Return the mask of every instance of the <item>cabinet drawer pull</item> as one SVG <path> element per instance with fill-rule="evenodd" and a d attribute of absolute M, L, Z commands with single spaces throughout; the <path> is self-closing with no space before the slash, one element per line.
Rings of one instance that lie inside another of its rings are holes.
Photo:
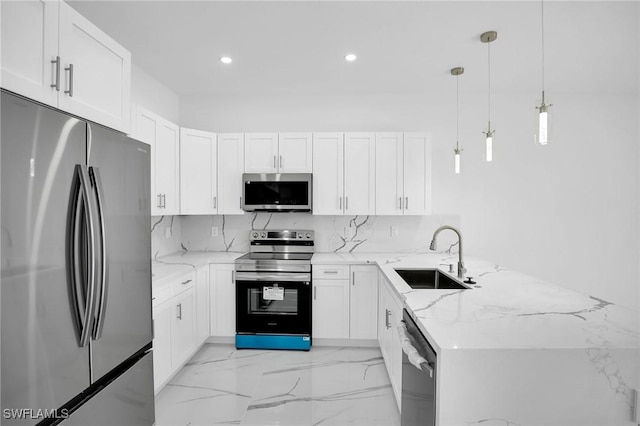
<path fill-rule="evenodd" d="M 51 63 L 56 65 L 55 68 L 55 72 L 54 81 L 55 81 L 51 86 L 51 87 L 56 89 L 56 91 L 60 91 L 60 57 L 58 56 L 57 55 L 55 60 L 51 60 Z"/>
<path fill-rule="evenodd" d="M 336 274 L 339 272 L 336 270 L 326 270 L 322 272 L 325 274 Z"/>
<path fill-rule="evenodd" d="M 73 68 L 73 64 L 68 64 L 70 65 L 64 69 L 69 72 L 69 82 L 68 89 L 63 92 L 69 95 L 69 97 L 73 97 L 73 77 L 74 73 Z"/>
<path fill-rule="evenodd" d="M 182 283 L 180 284 L 185 285 L 191 282 L 192 280 L 193 279 L 189 279 L 187 280 L 182 282 Z"/>

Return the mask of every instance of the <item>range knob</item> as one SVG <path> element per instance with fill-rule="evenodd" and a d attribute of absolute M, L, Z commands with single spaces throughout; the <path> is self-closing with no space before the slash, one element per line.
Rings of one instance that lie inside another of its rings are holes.
<path fill-rule="evenodd" d="M 258 232 L 254 232 L 253 231 L 252 236 L 254 239 L 257 238 L 258 238 L 259 234 Z"/>
<path fill-rule="evenodd" d="M 305 235 L 306 240 L 307 239 L 310 239 L 311 237 L 311 235 L 308 231 Z"/>
<path fill-rule="evenodd" d="M 267 233 L 266 232 L 262 232 L 261 234 L 261 238 L 265 238 L 267 237 Z"/>

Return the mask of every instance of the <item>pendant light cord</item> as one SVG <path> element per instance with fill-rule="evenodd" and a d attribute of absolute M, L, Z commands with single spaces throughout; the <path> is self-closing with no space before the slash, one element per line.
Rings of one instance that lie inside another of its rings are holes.
<path fill-rule="evenodd" d="M 488 131 L 492 130 L 491 129 L 490 125 L 491 111 L 491 64 L 490 47 L 491 43 L 489 42 L 487 43 L 488 49 L 488 102 Z"/>
<path fill-rule="evenodd" d="M 458 151 L 459 147 L 459 76 L 456 76 L 456 148 Z"/>
<path fill-rule="evenodd" d="M 542 53 L 542 91 L 544 94 L 545 82 L 545 49 L 544 26 L 544 0 L 541 0 L 541 31 Z"/>

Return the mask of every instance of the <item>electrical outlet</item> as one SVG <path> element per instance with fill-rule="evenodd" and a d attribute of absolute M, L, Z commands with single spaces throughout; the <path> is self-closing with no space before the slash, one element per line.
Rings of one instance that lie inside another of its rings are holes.
<path fill-rule="evenodd" d="M 212 226 L 211 229 L 211 237 L 217 237 L 218 235 L 218 227 L 216 226 Z"/>
<path fill-rule="evenodd" d="M 390 229 L 390 236 L 393 237 L 398 237 L 399 233 L 398 227 L 396 226 L 391 226 Z"/>
<path fill-rule="evenodd" d="M 171 228 L 170 227 L 166 227 L 165 230 L 165 238 L 171 238 L 172 234 L 171 232 Z"/>

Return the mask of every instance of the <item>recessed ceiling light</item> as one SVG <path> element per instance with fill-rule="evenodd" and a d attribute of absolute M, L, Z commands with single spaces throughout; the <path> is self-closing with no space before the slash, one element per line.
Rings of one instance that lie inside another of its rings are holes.
<path fill-rule="evenodd" d="M 225 64 L 229 64 L 232 63 L 232 59 L 231 58 L 227 56 L 224 56 L 220 58 L 220 61 Z"/>
<path fill-rule="evenodd" d="M 349 62 L 352 62 L 356 60 L 357 58 L 358 57 L 354 54 L 350 53 L 350 54 L 345 55 L 345 60 Z"/>

